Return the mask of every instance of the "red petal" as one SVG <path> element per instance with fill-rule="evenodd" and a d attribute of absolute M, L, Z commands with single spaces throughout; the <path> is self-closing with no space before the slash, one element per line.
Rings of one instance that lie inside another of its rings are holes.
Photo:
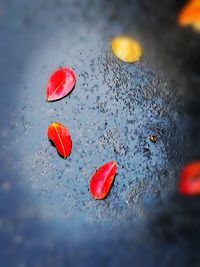
<path fill-rule="evenodd" d="M 66 68 L 60 68 L 52 74 L 48 82 L 46 92 L 46 97 L 47 101 L 54 101 L 62 98 L 71 92 L 75 86 L 76 80 L 75 74 L 72 69 Z"/>
<path fill-rule="evenodd" d="M 196 162 L 194 162 L 189 164 L 184 167 L 180 175 L 179 187 L 179 191 L 181 194 L 190 196 L 191 195 L 200 195 L 200 161 Z"/>
<path fill-rule="evenodd" d="M 97 169 L 95 173 L 92 176 L 90 183 L 90 191 L 92 195 L 95 199 L 104 199 L 108 194 L 110 190 L 112 184 L 114 180 L 114 178 L 116 174 L 116 163 L 114 162 L 108 162 Z"/>
<path fill-rule="evenodd" d="M 64 158 L 68 157 L 70 155 L 72 147 L 72 143 L 69 131 L 61 124 L 56 122 L 53 122 L 48 128 L 47 134 L 49 139 L 53 142 L 59 154 Z"/>

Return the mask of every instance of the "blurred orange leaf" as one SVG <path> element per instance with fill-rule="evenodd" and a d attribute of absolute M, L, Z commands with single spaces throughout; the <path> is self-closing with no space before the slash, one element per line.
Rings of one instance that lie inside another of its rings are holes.
<path fill-rule="evenodd" d="M 195 29 L 200 30 L 200 0 L 190 0 L 183 8 L 180 12 L 179 16 L 178 17 L 178 24 L 181 26 L 193 26 Z"/>

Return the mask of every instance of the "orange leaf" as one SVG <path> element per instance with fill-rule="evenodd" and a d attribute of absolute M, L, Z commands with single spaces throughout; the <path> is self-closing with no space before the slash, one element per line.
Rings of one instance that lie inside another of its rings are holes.
<path fill-rule="evenodd" d="M 181 26 L 186 26 L 191 25 L 197 28 L 197 26 L 200 22 L 200 0 L 191 0 L 193 1 L 189 1 L 183 8 L 180 13 L 178 17 L 178 24 Z"/>

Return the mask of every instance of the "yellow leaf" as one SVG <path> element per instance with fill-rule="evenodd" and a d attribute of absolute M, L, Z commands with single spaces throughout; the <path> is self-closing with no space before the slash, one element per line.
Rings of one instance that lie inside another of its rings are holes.
<path fill-rule="evenodd" d="M 200 22 L 196 23 L 193 24 L 193 29 L 199 32 L 200 32 Z"/>
<path fill-rule="evenodd" d="M 132 63 L 137 61 L 140 59 L 142 52 L 142 50 L 138 42 L 137 42 L 132 38 L 125 36 L 119 36 L 112 40 L 111 45 L 113 52 L 115 55 L 116 56 L 123 61 L 130 63 Z"/>

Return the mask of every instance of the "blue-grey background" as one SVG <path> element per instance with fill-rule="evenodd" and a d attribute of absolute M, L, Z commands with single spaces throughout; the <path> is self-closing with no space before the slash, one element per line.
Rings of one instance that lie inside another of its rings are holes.
<path fill-rule="evenodd" d="M 0 267 L 80 266 L 199 266 L 198 247 L 199 199 L 182 199 L 176 192 L 178 174 L 183 164 L 199 157 L 199 59 L 199 35 L 190 29 L 181 29 L 176 26 L 176 16 L 183 2 L 178 4 L 171 1 L 113 1 L 36 0 L 31 2 L 23 0 L 0 0 L 0 102 L 1 106 L 0 137 L 1 152 L 0 157 Z M 45 88 L 49 75 L 60 66 L 72 67 L 76 73 L 77 83 L 73 92 L 61 101 L 50 103 L 45 102 Z M 103 201 L 96 201 L 91 198 L 88 188 L 91 175 L 98 166 L 110 160 L 117 161 L 117 175 L 109 196 Z M 129 34 L 140 42 L 144 51 L 141 61 L 135 64 L 126 64 L 118 60 L 112 53 L 110 47 L 110 39 L 119 34 Z M 72 155 L 65 160 L 59 157 L 47 139 L 46 130 L 49 124 L 55 120 L 65 125 L 70 131 L 73 143 Z M 151 143 L 148 137 L 153 134 L 159 139 L 156 144 Z"/>

